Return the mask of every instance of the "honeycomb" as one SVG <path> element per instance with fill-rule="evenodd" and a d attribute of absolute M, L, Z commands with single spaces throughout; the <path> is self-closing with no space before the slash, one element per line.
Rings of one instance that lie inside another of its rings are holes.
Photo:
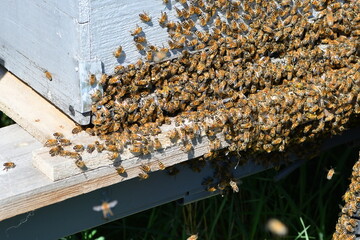
<path fill-rule="evenodd" d="M 292 1 L 288 0 L 276 1 L 179 0 L 175 9 L 179 21 L 169 21 L 165 12 L 159 13 L 159 25 L 168 31 L 168 47 L 151 46 L 142 34 L 141 24 L 131 33 L 137 48 L 145 57 L 132 64 L 116 66 L 112 75 L 90 76 L 89 85 L 97 84 L 102 88 L 92 94 L 92 126 L 85 128 L 86 132 L 102 139 L 92 144 L 74 146 L 75 152 L 64 150 L 61 136 L 51 140 L 45 145 L 53 147 L 49 154 L 75 158 L 78 168 L 85 168 L 80 152 L 109 151 L 109 158 L 115 160 L 127 149 L 134 155 L 149 155 L 164 148 L 164 140 L 157 137 L 162 131 L 161 126 L 172 125 L 171 130 L 165 134 L 173 144 L 178 144 L 184 152 L 192 152 L 199 136 L 206 135 L 209 140 L 209 152 L 199 159 L 218 160 L 216 177 L 230 185 L 231 179 L 230 164 L 221 164 L 219 149 L 223 149 L 221 155 L 251 156 L 264 156 L 254 159 L 261 164 L 269 163 L 269 156 L 286 153 L 288 149 L 307 143 L 313 143 L 323 136 L 340 134 L 359 119 L 360 105 L 360 4 L 356 1 Z M 143 11 L 140 15 L 139 24 L 155 20 Z M 121 46 L 112 54 L 119 58 L 122 50 Z M 75 134 L 82 130 L 80 126 L 72 130 Z M 142 178 L 147 178 L 147 170 L 143 169 Z"/>

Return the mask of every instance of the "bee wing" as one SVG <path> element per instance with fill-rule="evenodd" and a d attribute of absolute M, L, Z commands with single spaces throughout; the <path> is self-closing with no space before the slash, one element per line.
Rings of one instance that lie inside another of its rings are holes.
<path fill-rule="evenodd" d="M 93 209 L 95 211 L 102 211 L 102 205 L 98 205 L 100 206 L 94 206 Z"/>
<path fill-rule="evenodd" d="M 118 202 L 119 201 L 116 200 L 112 201 L 108 203 L 110 208 L 112 208 L 116 206 Z"/>

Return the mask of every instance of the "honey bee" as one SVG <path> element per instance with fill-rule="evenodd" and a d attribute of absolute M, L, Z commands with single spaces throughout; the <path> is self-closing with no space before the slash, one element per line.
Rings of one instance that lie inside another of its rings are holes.
<path fill-rule="evenodd" d="M 146 60 L 150 62 L 151 61 L 153 60 L 153 52 L 151 51 L 147 51 L 146 54 Z"/>
<path fill-rule="evenodd" d="M 170 130 L 167 134 L 167 138 L 168 136 L 171 141 L 175 141 L 179 138 L 179 134 L 177 130 L 178 129 L 172 129 L 174 130 Z"/>
<path fill-rule="evenodd" d="M 113 216 L 113 211 L 112 213 L 111 208 L 113 208 L 117 205 L 118 201 L 116 200 L 109 202 L 104 201 L 101 205 L 92 207 L 94 208 L 92 209 L 97 212 L 102 211 L 103 215 L 103 218 L 106 219 L 110 216 Z"/>
<path fill-rule="evenodd" d="M 90 74 L 89 79 L 89 85 L 92 86 L 96 83 L 96 76 L 94 74 Z"/>
<path fill-rule="evenodd" d="M 92 153 L 95 149 L 95 145 L 93 144 L 88 144 L 86 150 L 88 153 Z"/>
<path fill-rule="evenodd" d="M 116 168 L 116 170 L 118 174 L 122 174 L 126 172 L 125 168 L 122 166 L 120 166 Z"/>
<path fill-rule="evenodd" d="M 158 159 L 157 163 L 158 161 L 158 169 L 160 170 L 164 170 L 166 168 L 164 164 L 160 161 Z"/>
<path fill-rule="evenodd" d="M 53 132 L 53 135 L 56 139 L 60 139 L 64 137 L 64 135 L 63 134 L 59 132 L 55 132 L 54 134 Z"/>
<path fill-rule="evenodd" d="M 144 171 L 145 172 L 150 172 L 151 170 L 151 169 L 150 165 L 146 164 L 142 164 L 140 167 L 140 169 Z"/>
<path fill-rule="evenodd" d="M 52 148 L 49 150 L 49 154 L 52 156 L 55 156 L 60 154 L 60 153 L 63 149 L 61 146 L 57 146 Z"/>
<path fill-rule="evenodd" d="M 186 141 L 185 143 L 181 148 L 181 150 L 185 152 L 189 152 L 193 150 L 193 146 L 191 142 L 190 141 Z"/>
<path fill-rule="evenodd" d="M 80 154 L 76 152 L 67 152 L 67 155 L 65 155 L 76 160 L 82 160 L 82 158 Z"/>
<path fill-rule="evenodd" d="M 76 145 L 72 148 L 77 152 L 83 152 L 84 150 L 84 146 L 80 144 Z"/>
<path fill-rule="evenodd" d="M 150 22 L 151 21 L 151 17 L 146 13 L 144 12 L 139 14 L 140 20 L 142 20 L 144 22 Z"/>
<path fill-rule="evenodd" d="M 158 21 L 160 25 L 164 25 L 168 18 L 168 17 L 166 12 L 161 12 L 161 15 Z"/>
<path fill-rule="evenodd" d="M 99 144 L 95 144 L 97 152 L 100 153 L 105 150 L 105 146 L 103 144 L 97 143 Z"/>
<path fill-rule="evenodd" d="M 145 173 L 139 173 L 138 176 L 142 179 L 146 179 L 150 176 L 148 174 L 144 172 Z"/>
<path fill-rule="evenodd" d="M 7 171 L 11 168 L 15 168 L 16 166 L 17 165 L 13 162 L 9 161 L 3 164 L 4 167 L 3 171 L 6 170 Z"/>
<path fill-rule="evenodd" d="M 50 139 L 46 141 L 44 145 L 46 147 L 52 147 L 58 145 L 58 139 Z M 60 140 L 62 140 L 61 138 Z"/>
<path fill-rule="evenodd" d="M 198 234 L 194 234 L 190 236 L 186 239 L 189 240 L 197 240 L 198 238 Z"/>
<path fill-rule="evenodd" d="M 269 219 L 266 225 L 266 229 L 272 233 L 273 234 L 280 237 L 286 236 L 288 233 L 288 229 L 286 225 L 279 220 L 274 218 L 270 219 Z"/>
<path fill-rule="evenodd" d="M 117 48 L 113 53 L 113 54 L 115 58 L 119 58 L 121 56 L 122 52 L 122 46 L 121 46 L 117 47 Z M 93 85 L 92 83 L 91 85 Z"/>
<path fill-rule="evenodd" d="M 231 180 L 229 183 L 230 187 L 232 188 L 233 192 L 239 192 L 239 189 L 236 182 Z"/>
<path fill-rule="evenodd" d="M 158 138 L 155 138 L 154 141 L 154 148 L 155 150 L 159 150 L 162 149 L 162 145 Z"/>
<path fill-rule="evenodd" d="M 81 126 L 79 125 L 76 126 L 76 127 L 72 129 L 72 134 L 77 134 L 81 132 L 83 130 Z"/>
<path fill-rule="evenodd" d="M 335 173 L 335 172 L 334 168 L 332 168 L 328 171 L 327 176 L 327 180 L 331 180 L 333 176 Z"/>
<path fill-rule="evenodd" d="M 143 51 L 145 49 L 144 45 L 140 44 L 141 43 L 136 43 L 135 45 L 138 51 Z"/>
<path fill-rule="evenodd" d="M 51 81 L 52 81 L 52 74 L 50 72 L 46 71 L 44 73 L 46 78 Z"/>
<path fill-rule="evenodd" d="M 135 36 L 134 39 L 135 42 L 138 43 L 145 43 L 146 42 L 146 38 L 143 36 Z"/>
<path fill-rule="evenodd" d="M 87 170 L 87 168 L 84 161 L 80 159 L 77 159 L 75 162 L 76 166 L 82 170 Z"/>
<path fill-rule="evenodd" d="M 220 149 L 221 147 L 221 142 L 220 140 L 216 138 L 215 140 L 214 138 L 214 140 L 210 142 L 210 151 L 214 151 Z"/>
<path fill-rule="evenodd" d="M 215 192 L 217 190 L 216 187 L 212 186 L 208 186 L 207 189 L 207 191 L 211 192 Z"/>
<path fill-rule="evenodd" d="M 110 160 L 114 160 L 118 158 L 119 157 L 119 153 L 117 152 L 113 152 L 109 154 L 108 157 Z"/>
<path fill-rule="evenodd" d="M 134 36 L 140 34 L 142 31 L 142 27 L 139 27 L 137 24 L 136 27 L 132 32 L 130 32 L 132 36 Z"/>

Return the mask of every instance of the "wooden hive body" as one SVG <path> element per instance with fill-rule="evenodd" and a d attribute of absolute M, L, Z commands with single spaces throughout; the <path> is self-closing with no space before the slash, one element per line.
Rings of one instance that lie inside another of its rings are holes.
<path fill-rule="evenodd" d="M 142 56 L 137 50 L 129 31 L 133 30 L 137 24 L 142 27 L 149 44 L 160 46 L 165 42 L 167 34 L 166 30 L 160 27 L 157 21 L 161 10 L 168 11 L 169 19 L 176 19 L 171 10 L 172 6 L 164 6 L 161 1 L 150 0 L 130 1 L 123 0 L 119 1 L 112 0 L 100 1 L 91 0 L 61 1 L 50 0 L 41 3 L 28 0 L 4 0 L 0 12 L 1 23 L 0 28 L 0 63 L 77 122 L 84 125 L 89 123 L 90 118 L 89 112 L 91 103 L 90 94 L 94 89 L 88 85 L 89 73 L 96 74 L 99 78 L 101 73 L 112 74 L 114 67 L 120 64 L 127 65 L 134 62 Z M 138 15 L 144 11 L 152 17 L 152 21 L 148 24 L 141 22 Z M 120 58 L 116 59 L 112 54 L 118 46 L 123 46 L 123 52 Z M 51 82 L 45 75 L 46 71 L 50 72 L 52 77 Z"/>

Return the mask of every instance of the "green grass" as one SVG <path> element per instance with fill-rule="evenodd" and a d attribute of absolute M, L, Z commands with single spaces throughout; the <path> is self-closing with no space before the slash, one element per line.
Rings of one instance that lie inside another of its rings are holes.
<path fill-rule="evenodd" d="M 282 239 L 331 239 L 342 203 L 341 197 L 347 189 L 352 166 L 358 158 L 358 149 L 340 146 L 324 153 L 318 157 L 308 161 L 285 178 L 277 182 L 272 179 L 279 173 L 273 169 L 248 177 L 242 180 L 239 193 L 232 193 L 221 196 L 217 196 L 185 206 L 178 205 L 174 202 L 145 211 L 71 236 L 68 239 L 111 239 L 185 239 L 192 234 L 198 233 L 200 239 L 277 239 L 265 230 L 264 225 L 269 218 L 277 218 L 286 223 L 289 229 L 289 235 Z M 326 179 L 327 169 L 335 167 L 336 173 L 330 181 Z M 97 231 L 90 238 L 84 233 L 93 233 Z"/>
<path fill-rule="evenodd" d="M 0 128 L 14 123 L 14 121 L 12 120 L 3 113 L 0 110 Z"/>

